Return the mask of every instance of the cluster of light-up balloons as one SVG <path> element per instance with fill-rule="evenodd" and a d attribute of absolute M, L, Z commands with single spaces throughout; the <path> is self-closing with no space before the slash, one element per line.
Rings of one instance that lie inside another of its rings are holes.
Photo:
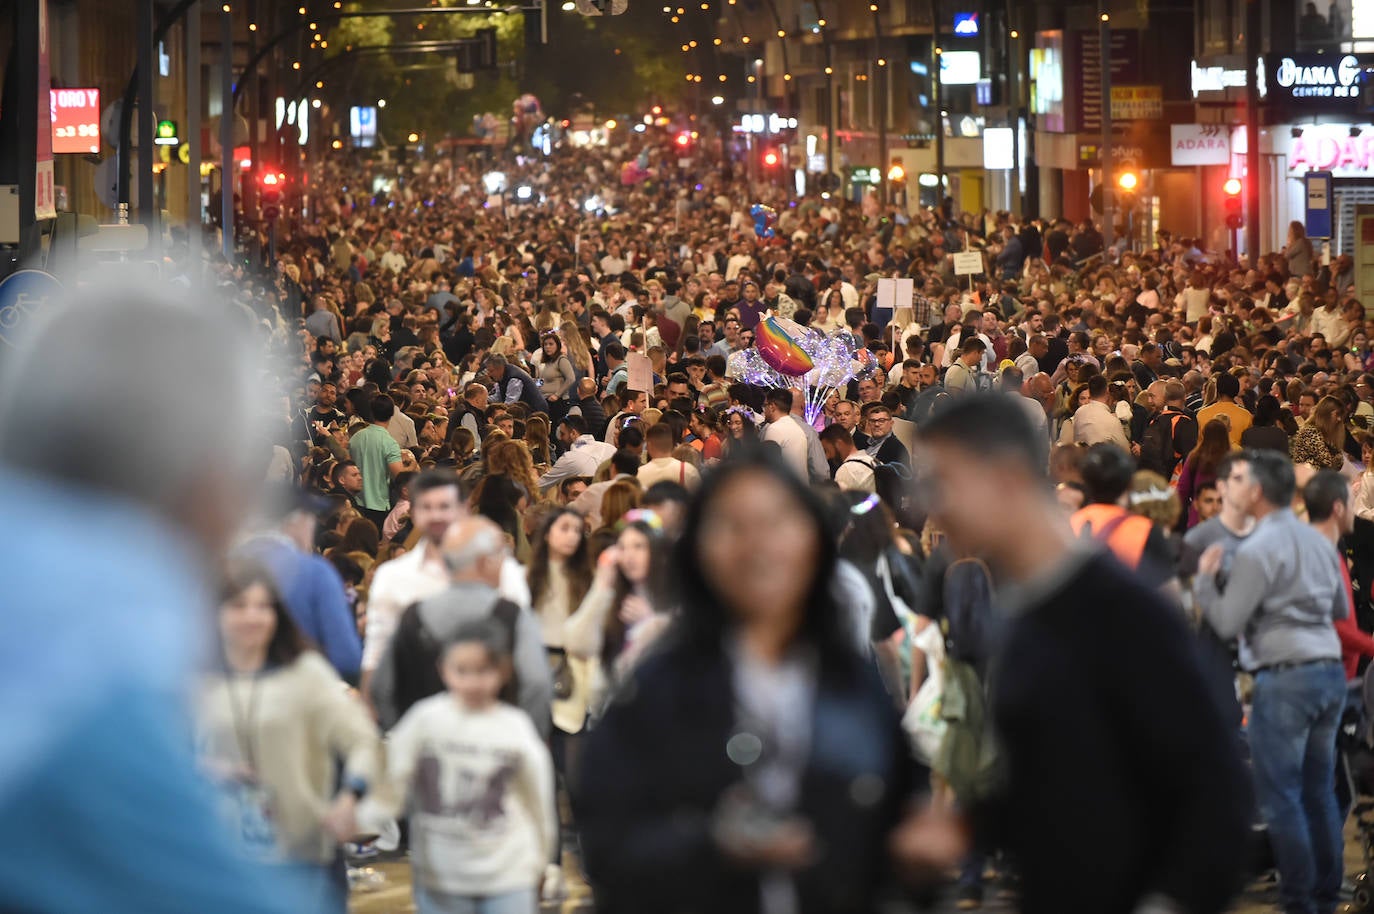
<path fill-rule="evenodd" d="M 879 367 L 873 356 L 848 330 L 828 335 L 814 328 L 804 327 L 789 319 L 769 315 L 761 320 L 755 331 L 755 346 L 731 354 L 727 361 L 728 373 L 740 381 L 757 386 L 801 389 L 808 395 L 805 415 L 808 422 L 814 422 L 832 392 L 847 385 L 852 380 L 863 380 L 873 377 Z"/>

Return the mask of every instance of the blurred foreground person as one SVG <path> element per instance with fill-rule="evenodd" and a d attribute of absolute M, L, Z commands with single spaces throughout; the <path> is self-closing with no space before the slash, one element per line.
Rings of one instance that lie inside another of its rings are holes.
<path fill-rule="evenodd" d="M 964 845 L 936 827 L 924 842 L 920 816 L 899 827 L 914 789 L 913 761 L 894 709 L 874 666 L 860 655 L 830 588 L 837 560 L 821 502 L 778 457 L 749 452 L 727 459 L 704 483 L 678 544 L 675 569 L 682 603 L 680 620 L 639 665 L 587 737 L 575 802 L 587 867 L 599 912 L 716 912 L 774 913 L 873 912 L 896 862 L 888 844 L 908 850 L 907 861 L 945 867 L 957 861 Z"/>
<path fill-rule="evenodd" d="M 0 495 L 13 522 L 0 528 L 0 571 L 6 582 L 5 610 L 0 616 L 0 811 L 8 822 L 25 824 L 25 837 L 0 858 L 0 909 L 33 912 L 99 911 L 103 914 L 298 912 L 315 910 L 272 875 L 240 855 L 221 825 L 211 791 L 196 773 L 188 705 L 191 680 L 202 660 L 212 601 L 206 583 L 264 475 L 269 447 L 259 448 L 252 403 L 261 401 L 256 344 L 241 321 L 205 300 L 183 305 L 106 287 L 95 301 L 49 305 L 0 352 Z"/>
<path fill-rule="evenodd" d="M 313 911 L 344 913 L 347 907 L 348 881 L 341 844 L 357 834 L 356 804 L 379 778 L 382 742 L 362 701 L 351 695 L 328 661 L 304 640 L 266 568 L 237 562 L 225 574 L 218 620 L 220 655 L 202 689 L 197 734 L 202 763 L 220 791 L 247 853 L 266 862 L 293 868 L 310 887 Z M 335 770 L 339 760 L 345 762 L 342 775 Z"/>
<path fill-rule="evenodd" d="M 1007 618 L 1003 640 L 990 666 L 990 702 L 1006 765 L 1006 783 L 971 812 L 986 844 L 1009 849 L 1024 879 L 1020 910 L 1026 914 L 1152 914 L 1221 912 L 1241 881 L 1249 833 L 1247 778 L 1219 712 L 1210 700 L 1180 613 L 1108 554 L 1076 540 L 1058 508 L 1045 475 L 1039 440 L 1023 409 L 1005 398 L 976 396 L 953 401 L 923 425 L 920 449 L 931 471 L 926 504 L 954 547 L 985 555 L 999 579 L 999 606 Z"/>

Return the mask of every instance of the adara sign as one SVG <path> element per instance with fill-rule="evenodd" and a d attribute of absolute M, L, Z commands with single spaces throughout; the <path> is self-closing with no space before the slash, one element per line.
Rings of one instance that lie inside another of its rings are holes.
<path fill-rule="evenodd" d="M 1335 176 L 1367 176 L 1374 173 L 1374 126 L 1366 125 L 1359 136 L 1351 136 L 1349 125 L 1303 126 L 1301 136 L 1289 138 L 1288 157 L 1289 172 L 1330 171 Z"/>

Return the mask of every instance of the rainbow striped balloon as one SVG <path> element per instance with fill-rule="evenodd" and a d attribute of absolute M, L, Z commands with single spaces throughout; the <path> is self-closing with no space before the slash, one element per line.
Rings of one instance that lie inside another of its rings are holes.
<path fill-rule="evenodd" d="M 755 330 L 755 347 L 765 362 L 781 374 L 791 377 L 800 377 L 815 367 L 812 357 L 803 350 L 790 331 L 794 328 L 801 330 L 793 321 L 770 316 L 760 321 Z"/>

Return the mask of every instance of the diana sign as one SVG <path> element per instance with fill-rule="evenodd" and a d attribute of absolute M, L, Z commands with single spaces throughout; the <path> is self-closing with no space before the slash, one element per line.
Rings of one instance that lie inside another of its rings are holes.
<path fill-rule="evenodd" d="M 1291 90 L 1293 97 L 1345 97 L 1351 93 L 1361 76 L 1363 69 L 1355 55 L 1346 55 L 1335 65 L 1325 62 L 1315 62 L 1299 63 L 1290 57 L 1284 57 L 1275 69 L 1274 79 L 1277 86 Z"/>
<path fill-rule="evenodd" d="M 1374 58 L 1369 55 L 1344 55 L 1303 54 L 1291 56 L 1272 56 L 1265 61 L 1269 74 L 1267 94 L 1275 101 L 1293 103 L 1294 107 L 1309 109 L 1316 107 L 1334 110 L 1353 109 L 1358 107 L 1363 89 L 1374 76 Z"/>

